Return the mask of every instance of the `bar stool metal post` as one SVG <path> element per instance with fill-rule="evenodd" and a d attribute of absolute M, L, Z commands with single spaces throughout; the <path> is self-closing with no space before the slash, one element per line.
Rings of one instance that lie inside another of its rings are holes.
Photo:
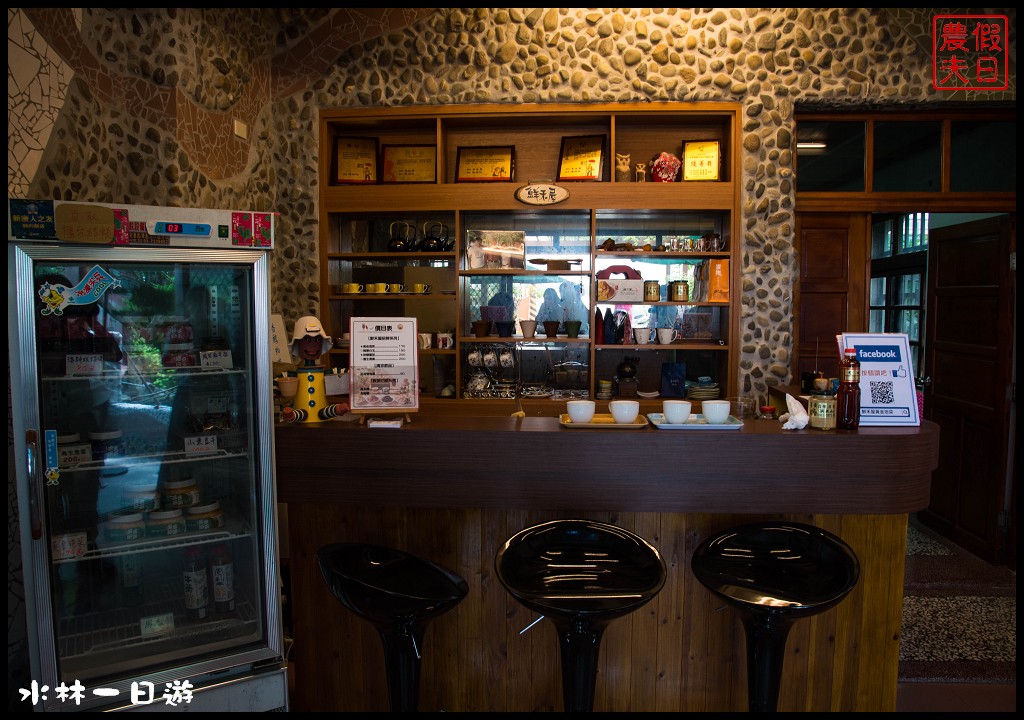
<path fill-rule="evenodd" d="M 402 551 L 373 545 L 340 543 L 321 547 L 317 552 L 317 560 L 328 587 L 341 604 L 376 627 L 384 648 L 391 711 L 416 711 L 418 706 L 421 650 L 426 626 L 430 621 L 454 608 L 468 593 L 468 585 L 462 577 L 444 567 Z"/>
<path fill-rule="evenodd" d="M 747 650 L 748 704 L 750 712 L 775 712 L 777 708 L 786 643 L 791 626 L 798 619 L 822 613 L 839 603 L 855 586 L 859 576 L 859 561 L 852 549 L 837 536 L 808 524 L 784 522 L 759 522 L 731 528 L 705 540 L 694 553 L 691 564 L 694 574 L 703 585 L 738 611 L 744 628 Z"/>
<path fill-rule="evenodd" d="M 559 633 L 564 711 L 587 712 L 593 710 L 599 649 L 605 628 L 615 619 L 633 612 L 654 598 L 663 586 L 666 578 L 665 564 L 657 550 L 642 538 L 620 527 L 587 520 L 555 520 L 524 529 L 510 538 L 497 553 L 495 563 L 498 578 L 509 593 L 526 607 L 550 619 Z"/>

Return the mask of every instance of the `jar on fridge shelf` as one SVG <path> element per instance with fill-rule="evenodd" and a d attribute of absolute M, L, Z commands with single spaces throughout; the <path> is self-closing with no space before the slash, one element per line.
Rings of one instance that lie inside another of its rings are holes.
<path fill-rule="evenodd" d="M 221 508 L 218 500 L 200 505 L 196 505 L 186 508 L 186 532 L 198 532 L 222 529 L 225 524 L 224 512 Z"/>
<path fill-rule="evenodd" d="M 147 537 L 154 538 L 168 538 L 180 535 L 185 532 L 185 520 L 181 509 L 172 509 L 150 512 L 147 517 L 146 526 Z"/>
<path fill-rule="evenodd" d="M 132 512 L 111 516 L 104 525 L 104 537 L 111 542 L 125 542 L 141 540 L 146 536 L 146 524 L 142 512 Z"/>
<path fill-rule="evenodd" d="M 165 509 L 178 508 L 183 508 L 195 505 L 200 502 L 200 492 L 198 484 L 194 478 L 185 478 L 178 480 L 164 482 L 160 496 L 160 506 Z"/>

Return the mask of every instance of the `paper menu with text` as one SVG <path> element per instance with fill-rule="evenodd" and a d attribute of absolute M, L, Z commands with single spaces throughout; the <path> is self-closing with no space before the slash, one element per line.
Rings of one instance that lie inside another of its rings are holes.
<path fill-rule="evenodd" d="M 419 383 L 417 329 L 417 318 L 401 317 L 369 318 L 352 317 L 350 323 L 350 363 L 351 369 L 350 408 L 353 413 L 369 413 L 408 412 L 418 409 Z"/>
<path fill-rule="evenodd" d="M 908 335 L 898 333 L 844 333 L 837 337 L 840 356 L 847 347 L 855 347 L 861 367 L 860 377 L 861 399 L 860 426 L 919 426 L 920 422 L 913 363 L 911 358 Z"/>

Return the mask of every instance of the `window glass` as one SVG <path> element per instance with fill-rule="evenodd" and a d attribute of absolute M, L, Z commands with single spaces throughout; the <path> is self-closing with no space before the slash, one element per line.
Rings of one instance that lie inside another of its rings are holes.
<path fill-rule="evenodd" d="M 869 332 L 876 333 L 885 332 L 885 309 L 873 309 L 869 311 Z"/>
<path fill-rule="evenodd" d="M 940 122 L 876 122 L 874 123 L 873 182 L 873 191 L 884 192 L 906 191 L 937 192 L 941 190 L 941 146 L 942 126 Z"/>
<path fill-rule="evenodd" d="M 844 191 L 851 192 L 864 191 L 865 123 L 848 121 L 816 122 L 800 122 L 797 127 L 797 160 L 796 183 L 798 192 L 829 191 Z"/>
<path fill-rule="evenodd" d="M 873 277 L 870 281 L 870 306 L 874 307 L 879 306 L 884 306 L 886 299 L 886 277 Z"/>
<path fill-rule="evenodd" d="M 888 220 L 880 221 L 873 223 L 872 230 L 871 253 L 872 259 L 890 257 L 892 253 L 893 220 L 889 219 Z"/>
<path fill-rule="evenodd" d="M 993 191 L 1016 192 L 1016 122 L 953 121 L 951 127 L 950 189 L 954 192 L 974 192 Z"/>
<path fill-rule="evenodd" d="M 920 313 L 918 310 L 904 309 L 894 313 L 894 326 L 891 332 L 902 333 L 906 333 L 911 342 L 920 342 Z"/>
<path fill-rule="evenodd" d="M 900 277 L 895 302 L 896 305 L 921 305 L 921 287 L 922 275 L 915 273 L 904 275 Z"/>

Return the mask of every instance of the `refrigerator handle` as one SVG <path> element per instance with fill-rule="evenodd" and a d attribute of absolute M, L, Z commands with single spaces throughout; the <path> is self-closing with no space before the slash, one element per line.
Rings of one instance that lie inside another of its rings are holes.
<path fill-rule="evenodd" d="M 28 486 L 28 495 L 30 514 L 30 524 L 33 540 L 41 540 L 42 534 L 40 516 L 41 496 L 40 498 L 41 488 L 36 475 L 37 465 L 37 435 L 35 430 L 27 430 L 26 435 L 26 463 Z"/>

